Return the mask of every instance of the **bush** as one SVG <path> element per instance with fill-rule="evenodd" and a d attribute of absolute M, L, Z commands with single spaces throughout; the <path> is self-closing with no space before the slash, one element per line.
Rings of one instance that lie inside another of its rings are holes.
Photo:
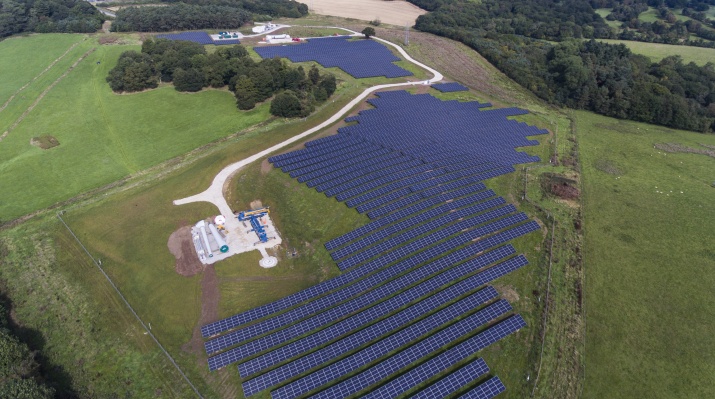
<path fill-rule="evenodd" d="M 365 27 L 361 32 L 366 38 L 370 38 L 371 36 L 375 36 L 376 32 L 375 32 L 374 28 L 370 27 Z"/>

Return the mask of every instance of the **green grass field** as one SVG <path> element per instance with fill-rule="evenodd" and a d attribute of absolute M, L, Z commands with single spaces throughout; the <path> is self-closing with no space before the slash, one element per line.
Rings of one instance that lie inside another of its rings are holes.
<path fill-rule="evenodd" d="M 106 74 L 114 65 L 120 53 L 138 47 L 121 45 L 101 46 L 89 38 L 76 48 L 47 74 L 51 80 L 37 81 L 23 92 L 25 98 L 19 98 L 0 114 L 0 130 L 7 130 L 44 89 L 84 53 L 92 48 L 97 48 L 45 96 L 38 105 L 2 142 L 0 149 L 0 218 L 8 220 L 72 197 L 82 192 L 117 180 L 268 119 L 268 104 L 247 112 L 237 110 L 231 93 L 223 90 L 208 90 L 191 94 L 177 92 L 170 86 L 136 94 L 118 95 L 113 93 L 105 81 Z M 40 40 L 39 45 L 46 45 L 42 35 L 9 40 L 13 46 L 3 50 L 3 61 L 27 53 L 27 46 L 34 46 L 34 40 Z M 57 137 L 61 145 L 48 151 L 30 145 L 30 138 L 47 134 Z M 56 59 L 56 54 L 47 54 L 43 62 L 37 61 L 38 69 Z M 63 35 L 67 49 L 72 40 L 81 40 L 84 36 Z M 0 81 L 15 80 L 13 74 L 1 74 Z M 23 70 L 24 66 L 17 62 L 14 70 Z"/>
<path fill-rule="evenodd" d="M 612 44 L 624 44 L 634 53 L 643 55 L 649 57 L 653 62 L 657 62 L 666 57 L 676 55 L 680 56 L 685 63 L 693 62 L 699 65 L 704 65 L 709 62 L 715 63 L 715 49 L 676 45 L 619 40 L 599 39 L 600 41 Z"/>
<path fill-rule="evenodd" d="M 700 143 L 715 145 L 715 137 L 607 118 L 584 112 L 576 112 L 583 169 L 584 187 L 586 297 L 587 321 L 585 398 L 702 398 L 715 396 L 715 344 L 711 336 L 715 325 L 715 301 L 710 293 L 715 282 L 715 252 L 712 239 L 712 227 L 715 223 L 715 205 L 712 201 L 715 159 L 699 154 L 666 153 L 653 147 L 659 143 L 677 143 L 700 149 Z"/>
<path fill-rule="evenodd" d="M 612 8 L 603 8 L 599 9 L 594 10 L 598 15 L 602 17 L 606 23 L 606 24 L 612 28 L 619 29 L 623 23 L 622 21 L 611 21 L 606 19 L 607 16 L 612 12 Z"/>

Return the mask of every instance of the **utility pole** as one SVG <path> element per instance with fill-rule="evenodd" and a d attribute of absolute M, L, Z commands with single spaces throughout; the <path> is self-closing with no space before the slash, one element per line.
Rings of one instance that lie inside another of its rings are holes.
<path fill-rule="evenodd" d="M 409 23 L 406 23 L 405 26 L 405 34 L 404 45 L 407 46 L 409 45 Z"/>

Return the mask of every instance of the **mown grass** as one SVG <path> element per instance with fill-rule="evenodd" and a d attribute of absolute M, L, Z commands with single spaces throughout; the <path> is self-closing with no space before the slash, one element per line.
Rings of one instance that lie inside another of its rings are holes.
<path fill-rule="evenodd" d="M 577 111 L 578 134 L 583 164 L 584 189 L 586 294 L 587 321 L 585 398 L 701 398 L 714 396 L 715 346 L 711 338 L 715 323 L 715 301 L 710 293 L 715 279 L 715 254 L 712 243 L 712 227 L 715 223 L 715 205 L 712 201 L 715 159 L 699 154 L 665 153 L 653 147 L 656 143 L 673 142 L 696 148 L 701 143 L 715 145 L 715 137 L 613 119 Z"/>
<path fill-rule="evenodd" d="M 60 57 L 74 44 L 87 38 L 83 35 L 53 34 L 40 34 L 27 37 L 14 37 L 0 41 L 0 52 L 3 56 L 0 60 L 0 76 L 6 77 L 0 80 L 0 106 L 6 102 L 14 92 L 31 81 L 55 60 Z"/>
<path fill-rule="evenodd" d="M 0 218 L 7 220 L 70 198 L 82 192 L 114 181 L 218 139 L 222 138 L 268 119 L 268 102 L 247 113 L 237 110 L 231 93 L 224 90 L 207 90 L 192 94 L 176 92 L 171 85 L 140 93 L 119 95 L 112 92 L 105 80 L 107 73 L 115 64 L 121 52 L 139 47 L 122 45 L 100 46 L 89 39 L 53 68 L 58 76 L 82 54 L 92 47 L 97 48 L 42 99 L 38 106 L 3 140 L 0 149 Z M 46 86 L 42 87 L 33 84 L 32 97 L 28 91 L 25 101 L 7 108 L 0 116 L 3 130 L 7 129 Z M 45 134 L 54 135 L 62 145 L 46 151 L 30 145 L 30 138 Z M 8 56 L 30 52 L 32 47 L 17 46 Z M 0 81 L 14 80 L 14 74 L 2 74 Z M 8 42 L 21 42 L 26 39 L 14 39 Z M 23 66 L 16 63 L 15 68 L 19 71 Z"/>
<path fill-rule="evenodd" d="M 676 55 L 681 57 L 685 63 L 693 62 L 699 65 L 704 65 L 709 62 L 715 62 L 715 49 L 709 48 L 703 48 L 688 46 L 663 44 L 659 43 L 651 43 L 622 40 L 602 39 L 598 39 L 600 41 L 612 44 L 625 44 L 633 53 L 643 55 L 649 57 L 653 62 L 657 62 L 667 57 Z"/>

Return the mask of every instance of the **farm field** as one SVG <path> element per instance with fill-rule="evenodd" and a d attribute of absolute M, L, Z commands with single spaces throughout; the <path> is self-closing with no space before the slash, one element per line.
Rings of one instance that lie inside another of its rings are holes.
<path fill-rule="evenodd" d="M 267 103 L 247 112 L 237 111 L 232 93 L 222 90 L 208 90 L 192 94 L 178 93 L 170 86 L 135 94 L 117 95 L 112 92 L 105 80 L 107 73 L 115 64 L 120 53 L 138 47 L 126 45 L 101 46 L 94 39 L 81 35 L 63 35 L 66 50 L 73 40 L 82 42 L 42 77 L 29 86 L 0 113 L 0 130 L 5 131 L 12 126 L 45 89 L 84 54 L 88 53 L 86 58 L 53 87 L 16 127 L 9 130 L 0 147 L 0 219 L 8 220 L 70 198 L 82 192 L 107 184 L 184 153 L 202 145 L 238 132 L 269 118 Z M 28 53 L 27 47 L 18 45 L 25 40 L 28 47 L 38 41 L 44 47 L 44 35 L 3 41 L 12 45 L 4 50 L 4 60 Z M 32 137 L 51 135 L 59 141 L 59 146 L 44 150 L 30 144 Z M 15 81 L 13 73 L 3 73 L 0 81 Z M 58 55 L 50 53 L 42 64 L 46 66 Z M 25 68 L 20 63 L 14 65 L 16 72 Z"/>
<path fill-rule="evenodd" d="M 623 40 L 599 39 L 600 41 L 612 44 L 624 44 L 634 53 L 643 55 L 649 57 L 653 62 L 657 62 L 666 57 L 676 55 L 680 56 L 685 63 L 693 62 L 699 65 L 704 65 L 709 62 L 715 62 L 715 49 L 709 48 L 701 48 L 689 46 L 672 45 L 666 44 L 639 42 Z"/>
<path fill-rule="evenodd" d="M 587 311 L 586 368 L 584 398 L 701 398 L 714 396 L 715 350 L 711 332 L 715 326 L 715 302 L 710 294 L 715 280 L 715 254 L 713 250 L 711 226 L 715 223 L 715 206 L 712 201 L 715 158 L 703 154 L 681 152 L 711 150 L 715 144 L 715 137 L 631 122 L 620 121 L 584 112 L 575 112 L 583 168 L 585 251 L 585 302 Z M 676 144 L 668 147 L 677 152 L 664 151 L 660 146 L 667 143 Z"/>
<path fill-rule="evenodd" d="M 311 13 L 347 18 L 357 19 L 367 21 L 378 19 L 383 23 L 401 26 L 409 25 L 410 26 L 414 25 L 416 18 L 421 15 L 428 12 L 406 1 L 401 0 L 393 1 L 371 0 L 362 0 L 358 2 L 347 0 L 312 0 L 309 4 Z"/>

